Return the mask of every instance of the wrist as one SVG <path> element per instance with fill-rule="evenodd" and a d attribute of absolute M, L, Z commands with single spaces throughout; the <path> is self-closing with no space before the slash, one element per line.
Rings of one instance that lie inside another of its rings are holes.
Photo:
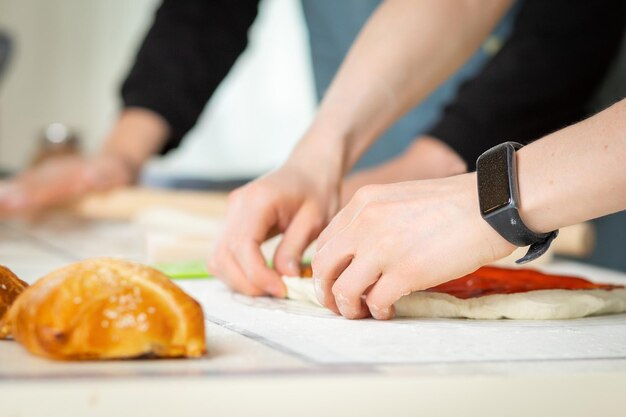
<path fill-rule="evenodd" d="M 107 187 L 113 185 L 128 185 L 136 183 L 139 177 L 141 170 L 141 165 L 123 154 L 109 151 L 103 151 L 96 155 L 91 162 L 91 174 L 94 184 L 100 185 L 105 184 Z"/>
<path fill-rule="evenodd" d="M 529 157 L 528 151 L 530 149 L 526 147 L 517 152 L 518 176 L 520 199 L 519 213 L 525 225 L 536 233 L 546 233 L 564 226 L 552 221 L 559 211 L 551 200 L 557 193 L 554 187 L 554 181 L 548 181 L 549 187 L 546 187 L 546 182 L 539 180 L 535 173 L 538 172 L 538 167 L 531 167 L 532 162 L 528 161 Z"/>
<path fill-rule="evenodd" d="M 558 230 L 542 233 L 538 233 L 532 230 L 521 217 L 520 210 L 519 177 L 517 167 L 517 151 L 524 146 L 515 142 L 505 142 L 486 151 L 477 159 L 477 182 L 481 215 L 486 222 L 506 240 L 519 247 L 529 247 L 527 254 L 515 262 L 525 263 L 533 260 L 545 253 L 554 239 L 558 234 Z"/>
<path fill-rule="evenodd" d="M 517 247 L 508 241 L 503 237 L 488 223 L 483 219 L 480 207 L 476 172 L 460 175 L 454 178 L 460 178 L 463 183 L 462 189 L 465 190 L 464 198 L 467 203 L 472 226 L 470 231 L 480 237 L 479 241 L 484 243 L 485 252 L 482 252 L 482 263 L 486 264 L 510 255 Z"/>
<path fill-rule="evenodd" d="M 296 146 L 284 166 L 293 168 L 302 172 L 314 174 L 319 183 L 339 187 L 346 171 L 350 169 L 346 165 L 346 148 L 344 138 L 336 132 L 322 130 L 311 127 L 302 139 Z"/>
<path fill-rule="evenodd" d="M 331 169 L 334 176 L 339 179 L 343 178 L 352 168 L 371 143 L 380 132 L 367 124 L 360 122 L 356 114 L 344 114 L 343 109 L 336 106 L 322 105 L 315 119 L 293 154 L 298 153 L 300 149 L 308 149 L 303 159 L 308 159 L 313 166 L 317 161 Z"/>
<path fill-rule="evenodd" d="M 146 161 L 160 150 L 167 139 L 170 130 L 169 125 L 163 117 L 152 111 L 140 108 L 128 108 L 123 110 L 106 141 L 100 154 L 104 158 L 110 158 L 122 163 L 129 172 L 136 176 Z"/>
<path fill-rule="evenodd" d="M 103 151 L 96 156 L 99 161 L 106 162 L 116 166 L 117 168 L 133 178 L 138 177 L 140 172 L 143 165 L 143 161 L 139 161 L 134 158 L 130 155 L 125 155 L 124 153 L 112 151 Z"/>

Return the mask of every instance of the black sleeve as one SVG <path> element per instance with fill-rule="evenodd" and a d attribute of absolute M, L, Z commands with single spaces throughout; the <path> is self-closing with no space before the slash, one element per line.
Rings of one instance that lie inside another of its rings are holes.
<path fill-rule="evenodd" d="M 207 102 L 247 44 L 247 32 L 256 17 L 258 2 L 254 0 L 164 0 L 157 12 L 153 23 L 136 57 L 136 61 L 122 87 L 122 96 L 125 107 L 140 107 L 152 110 L 165 118 L 170 125 L 171 135 L 162 152 L 166 152 L 179 144 L 183 136 L 192 128 Z"/>
<path fill-rule="evenodd" d="M 603 80 L 609 67 L 619 48 L 626 22 L 626 2 L 622 0 L 524 0 L 516 20 L 512 35 L 500 51 L 477 76 L 462 85 L 455 100 L 445 109 L 440 121 L 428 134 L 446 142 L 464 158 L 471 170 L 475 169 L 475 161 L 482 152 L 499 143 L 509 140 L 525 143 L 584 118 L 587 114 L 587 104 Z"/>

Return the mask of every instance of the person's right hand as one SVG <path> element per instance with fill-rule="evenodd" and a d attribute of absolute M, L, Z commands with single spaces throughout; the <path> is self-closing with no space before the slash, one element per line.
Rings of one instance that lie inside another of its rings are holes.
<path fill-rule="evenodd" d="M 252 296 L 269 295 L 281 298 L 287 295 L 280 274 L 295 276 L 300 275 L 300 263 L 303 252 L 327 224 L 338 208 L 339 196 L 339 187 L 338 182 L 327 180 L 322 172 L 314 172 L 292 164 L 287 165 L 236 190 L 229 196 L 228 211 L 225 227 L 209 263 L 209 270 L 236 291 Z M 267 239 L 279 233 L 285 233 L 274 257 L 274 270 L 268 267 L 259 247 Z"/>
<path fill-rule="evenodd" d="M 79 156 L 65 156 L 51 159 L 18 175 L 10 180 L 0 182 L 0 218 L 28 215 L 65 203 L 92 191 L 101 191 L 133 182 L 136 176 L 135 170 L 123 159 L 112 154 L 104 154 L 90 159 Z"/>

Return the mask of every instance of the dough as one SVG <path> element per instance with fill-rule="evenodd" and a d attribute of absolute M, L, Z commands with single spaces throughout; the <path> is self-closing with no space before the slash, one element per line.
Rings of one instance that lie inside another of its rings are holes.
<path fill-rule="evenodd" d="M 444 293 L 426 292 L 415 292 L 400 299 L 395 305 L 396 317 L 417 318 L 447 318 L 545 320 L 582 318 L 588 316 L 620 313 L 626 311 L 626 289 L 603 290 L 599 289 L 583 290 L 558 290 L 540 290 L 510 294 L 498 294 L 466 299 L 460 299 Z M 288 289 L 288 298 L 320 305 L 316 298 L 312 278 L 282 277 Z"/>

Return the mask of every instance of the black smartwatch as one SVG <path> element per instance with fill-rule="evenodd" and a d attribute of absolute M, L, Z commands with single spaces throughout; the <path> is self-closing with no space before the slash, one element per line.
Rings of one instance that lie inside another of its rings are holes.
<path fill-rule="evenodd" d="M 516 151 L 524 145 L 514 142 L 505 142 L 486 151 L 479 157 L 476 163 L 479 203 L 482 217 L 505 239 L 515 245 L 521 247 L 530 246 L 525 256 L 515 262 L 521 264 L 534 260 L 546 252 L 552 242 L 558 234 L 558 230 L 547 233 L 536 233 L 529 229 L 523 222 L 519 214 L 519 195 L 516 162 Z"/>

